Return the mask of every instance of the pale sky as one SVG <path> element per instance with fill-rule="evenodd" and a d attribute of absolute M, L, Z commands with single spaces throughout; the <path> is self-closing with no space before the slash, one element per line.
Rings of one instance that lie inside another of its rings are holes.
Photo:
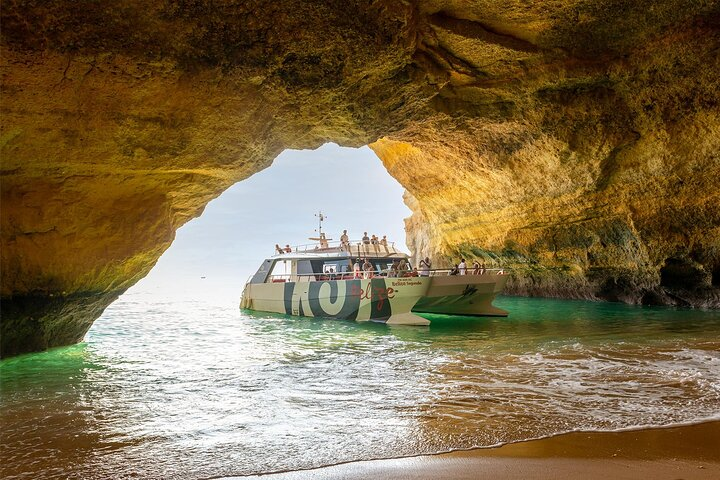
<path fill-rule="evenodd" d="M 204 296 L 209 291 L 239 301 L 242 288 L 249 275 L 253 274 L 263 260 L 273 254 L 275 245 L 310 243 L 308 237 L 314 236 L 317 225 L 316 213 L 320 210 L 327 216 L 322 228 L 329 238 L 337 240 L 343 229 L 347 229 L 351 239 L 359 239 L 366 230 L 368 234 L 385 235 L 407 253 L 403 219 L 411 213 L 402 200 L 403 188 L 388 173 L 373 151 L 366 147 L 355 149 L 328 144 L 316 150 L 287 150 L 277 157 L 272 166 L 233 186 L 207 206 L 202 216 L 189 222 L 178 230 L 175 241 L 160 259 L 150 274 L 127 293 L 172 293 L 184 296 Z"/>

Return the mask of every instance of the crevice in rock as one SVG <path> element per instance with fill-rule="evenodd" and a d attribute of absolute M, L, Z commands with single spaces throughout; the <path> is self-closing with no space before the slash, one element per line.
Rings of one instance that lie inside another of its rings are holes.
<path fill-rule="evenodd" d="M 457 18 L 449 15 L 445 12 L 439 12 L 428 17 L 429 23 L 433 26 L 441 28 L 460 36 L 477 39 L 487 43 L 498 45 L 513 50 L 532 53 L 540 51 L 539 47 L 527 41 L 511 35 L 499 32 L 486 24 L 476 21 Z"/>
<path fill-rule="evenodd" d="M 711 285 L 715 287 L 720 287 L 720 263 L 713 268 L 711 275 Z"/>

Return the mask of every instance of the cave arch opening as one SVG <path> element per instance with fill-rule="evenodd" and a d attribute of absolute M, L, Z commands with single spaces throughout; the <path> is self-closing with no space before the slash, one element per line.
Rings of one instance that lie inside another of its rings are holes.
<path fill-rule="evenodd" d="M 213 301 L 236 304 L 245 281 L 255 271 L 262 260 L 273 254 L 275 244 L 292 245 L 308 243 L 318 226 L 315 214 L 322 210 L 326 217 L 323 227 L 329 238 L 337 239 L 345 228 L 352 238 L 360 238 L 364 231 L 381 236 L 385 235 L 407 252 L 403 219 L 412 213 L 403 202 L 404 189 L 388 172 L 380 159 L 369 147 L 351 148 L 328 143 L 314 150 L 286 150 L 276 157 L 271 166 L 235 184 L 207 205 L 202 215 L 190 221 L 179 229 L 173 242 L 147 276 L 127 291 L 125 295 L 140 293 L 147 295 L 150 301 L 159 296 L 199 298 L 208 294 Z"/>

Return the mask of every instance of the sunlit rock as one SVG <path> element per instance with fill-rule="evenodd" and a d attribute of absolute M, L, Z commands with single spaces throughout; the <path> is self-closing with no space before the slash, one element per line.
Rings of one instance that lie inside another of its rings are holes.
<path fill-rule="evenodd" d="M 515 293 L 715 307 L 720 306 L 720 198 L 716 182 L 720 175 L 720 83 L 720 9 L 717 2 L 660 1 L 540 2 L 431 1 L 409 2 L 285 1 L 273 2 L 138 2 L 21 2 L 2 5 L 2 131 L 2 355 L 78 342 L 106 305 L 146 274 L 172 241 L 175 231 L 230 185 L 268 166 L 284 148 L 314 148 L 330 140 L 351 147 L 370 143 L 392 174 L 408 189 L 407 201 L 415 213 L 407 222 L 409 242 L 418 255 L 431 254 L 439 264 L 462 255 L 515 269 L 510 290 Z"/>

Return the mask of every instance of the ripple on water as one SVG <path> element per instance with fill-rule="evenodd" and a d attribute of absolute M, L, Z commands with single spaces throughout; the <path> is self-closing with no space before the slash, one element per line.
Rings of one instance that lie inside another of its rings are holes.
<path fill-rule="evenodd" d="M 452 319 L 436 316 L 431 327 L 421 328 L 295 318 L 267 314 L 243 315 L 233 306 L 186 300 L 174 301 L 126 295 L 106 311 L 81 345 L 1 361 L 2 401 L 0 441 L 0 476 L 22 478 L 201 477 L 304 468 L 350 460 L 398 456 L 524 440 L 575 430 L 601 430 L 692 422 L 719 416 L 720 408 L 720 314 L 708 312 L 642 308 L 584 302 L 507 298 L 497 302 L 513 313 L 508 319 Z"/>

